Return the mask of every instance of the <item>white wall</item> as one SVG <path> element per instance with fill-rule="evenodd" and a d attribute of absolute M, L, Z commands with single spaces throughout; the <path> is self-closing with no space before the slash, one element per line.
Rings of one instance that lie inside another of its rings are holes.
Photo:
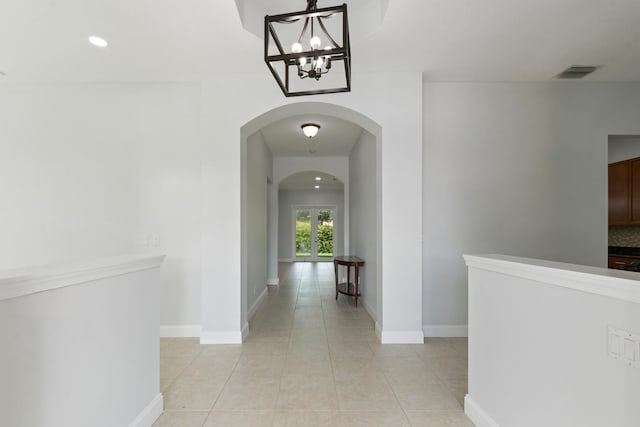
<path fill-rule="evenodd" d="M 248 138 L 247 145 L 247 170 L 246 174 L 247 196 L 246 244 L 247 258 L 247 309 L 252 308 L 262 293 L 266 290 L 268 275 L 268 182 L 272 177 L 272 156 L 260 133 L 255 133 Z"/>
<path fill-rule="evenodd" d="M 0 192 L 2 199 L 0 230 L 0 269 L 59 262 L 132 252 L 135 240 L 138 188 L 133 184 L 137 179 L 136 158 L 132 155 L 130 145 L 136 143 L 138 125 L 129 116 L 136 111 L 136 99 L 124 100 L 122 91 L 87 85 L 83 86 L 47 87 L 0 87 Z"/>
<path fill-rule="evenodd" d="M 470 295 L 469 380 L 468 395 L 465 399 L 465 411 L 477 426 L 516 427 L 563 426 L 599 427 L 603 426 L 636 427 L 640 418 L 640 369 L 608 356 L 609 347 L 608 326 L 636 334 L 640 334 L 640 284 L 637 273 L 612 271 L 605 268 L 590 268 L 529 260 L 511 260 L 493 256 L 468 258 Z"/>
<path fill-rule="evenodd" d="M 0 268 L 61 262 L 134 252 L 167 252 L 168 256 L 162 270 L 162 323 L 169 325 L 200 325 L 200 263 L 201 241 L 199 113 L 200 109 L 200 84 L 86 84 L 50 86 L 3 86 L 0 90 L 0 190 L 3 199 L 0 214 Z"/>
<path fill-rule="evenodd" d="M 267 267 L 267 279 L 269 285 L 279 285 L 278 266 L 278 256 L 279 240 L 278 236 L 279 228 L 278 224 L 279 218 L 278 195 L 278 189 L 276 184 L 274 184 L 272 180 L 268 185 L 268 221 L 267 225 L 268 241 L 268 246 L 267 253 L 268 258 Z"/>
<path fill-rule="evenodd" d="M 318 171 L 327 173 L 337 178 L 348 188 L 348 166 L 349 164 L 348 157 L 288 157 L 278 156 L 274 158 L 274 182 L 278 184 L 284 179 L 296 173 L 308 171 Z"/>
<path fill-rule="evenodd" d="M 608 163 L 613 163 L 633 158 L 640 157 L 640 136 L 623 136 L 618 135 L 609 137 L 608 152 Z"/>
<path fill-rule="evenodd" d="M 378 187 L 376 147 L 376 140 L 374 135 L 365 131 L 354 146 L 349 159 L 350 204 L 350 254 L 358 256 L 365 260 L 365 267 L 360 269 L 360 277 L 362 301 L 377 322 L 379 320 L 378 309 L 378 246 L 377 242 L 378 234 Z"/>
<path fill-rule="evenodd" d="M 160 392 L 159 311 L 159 267 L 163 257 L 133 256 L 39 269 L 25 269 L 14 272 L 0 270 L 0 338 L 2 345 L 0 356 L 0 425 L 16 427 L 119 426 L 150 426 L 163 410 L 163 400 Z"/>
<path fill-rule="evenodd" d="M 607 141 L 610 134 L 640 135 L 640 84 L 538 83 L 426 83 L 424 89 L 424 184 L 423 309 L 426 331 L 433 334 L 465 332 L 467 320 L 467 282 L 462 253 L 500 253 L 602 266 L 607 262 Z"/>
<path fill-rule="evenodd" d="M 270 76 L 261 72 L 255 75 L 219 74 L 208 76 L 202 87 L 197 84 L 134 84 L 3 87 L 0 98 L 2 150 L 0 174 L 3 198 L 1 255 L 7 267 L 137 251 L 161 251 L 168 254 L 162 273 L 162 319 L 166 334 L 193 334 L 202 322 L 204 342 L 236 342 L 241 339 L 241 128 L 248 124 L 256 127 L 251 134 L 276 117 L 313 113 L 341 116 L 379 136 L 382 223 L 383 245 L 382 285 L 395 288 L 384 297 L 386 341 L 421 341 L 421 233 L 415 229 L 421 218 L 422 155 L 422 84 L 420 72 L 361 74 L 351 93 L 316 96 L 312 100 L 284 99 Z M 407 181 L 413 183 L 406 191 L 397 192 Z"/>
<path fill-rule="evenodd" d="M 203 331 L 201 342 L 240 342 L 242 321 L 240 278 L 241 264 L 241 210 L 240 197 L 241 131 L 247 136 L 275 120 L 295 114 L 315 113 L 340 116 L 380 135 L 382 221 L 383 255 L 382 286 L 393 287 L 393 292 L 386 293 L 383 300 L 384 318 L 381 335 L 384 342 L 422 342 L 421 280 L 422 276 L 421 251 L 422 177 L 422 88 L 421 73 L 362 73 L 351 93 L 314 96 L 312 102 L 303 102 L 299 99 L 284 99 L 269 75 L 262 73 L 253 75 L 219 74 L 209 76 L 203 84 L 203 222 L 203 278 L 202 309 Z M 406 181 L 414 184 L 402 192 L 397 191 Z M 228 225 L 222 229 L 215 226 L 222 223 Z"/>
<path fill-rule="evenodd" d="M 344 244 L 344 234 L 343 227 L 345 214 L 344 209 L 344 192 L 339 190 L 333 191 L 326 190 L 312 191 L 290 191 L 280 190 L 278 199 L 279 201 L 279 223 L 278 227 L 279 259 L 285 261 L 289 261 L 295 259 L 295 254 L 293 253 L 294 231 L 293 214 L 292 212 L 293 206 L 337 206 L 336 219 L 334 223 L 334 252 L 341 255 Z"/>

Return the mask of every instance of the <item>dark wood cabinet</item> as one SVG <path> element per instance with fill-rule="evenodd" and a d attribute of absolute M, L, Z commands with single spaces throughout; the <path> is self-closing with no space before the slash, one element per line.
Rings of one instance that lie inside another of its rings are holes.
<path fill-rule="evenodd" d="M 629 163 L 629 173 L 630 177 L 629 188 L 629 199 L 630 207 L 629 222 L 632 224 L 640 224 L 640 158 L 636 158 L 628 161 Z"/>
<path fill-rule="evenodd" d="M 619 225 L 640 224 L 640 157 L 628 160 L 609 164 L 608 171 L 608 219 L 609 225 Z"/>
<path fill-rule="evenodd" d="M 608 267 L 612 269 L 617 269 L 621 270 L 639 272 L 640 270 L 640 259 L 638 258 L 621 257 L 613 256 L 608 256 Z"/>
<path fill-rule="evenodd" d="M 619 269 L 633 261 L 627 258 L 625 258 L 609 256 L 608 259 L 608 268 Z"/>
<path fill-rule="evenodd" d="M 610 225 L 629 224 L 630 204 L 630 193 L 629 188 L 630 184 L 629 169 L 629 161 L 623 161 L 610 164 L 608 168 L 608 221 Z M 637 188 L 640 192 L 640 183 Z M 640 197 L 637 202 L 640 203 Z"/>

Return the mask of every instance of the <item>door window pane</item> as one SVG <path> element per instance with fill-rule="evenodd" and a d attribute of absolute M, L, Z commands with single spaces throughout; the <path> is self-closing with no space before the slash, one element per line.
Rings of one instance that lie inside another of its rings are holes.
<path fill-rule="evenodd" d="M 317 211 L 317 252 L 318 257 L 333 257 L 333 241 L 334 209 L 322 209 Z"/>
<path fill-rule="evenodd" d="M 311 215 L 309 209 L 296 209 L 296 257 L 309 257 L 311 254 Z"/>

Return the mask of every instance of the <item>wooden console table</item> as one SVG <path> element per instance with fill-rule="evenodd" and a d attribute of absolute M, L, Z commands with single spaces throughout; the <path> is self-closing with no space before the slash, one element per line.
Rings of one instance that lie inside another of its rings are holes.
<path fill-rule="evenodd" d="M 364 260 L 356 256 L 350 255 L 346 255 L 344 256 L 340 256 L 334 257 L 334 266 L 336 289 L 336 301 L 338 297 L 338 294 L 342 294 L 355 297 L 355 304 L 357 308 L 358 298 L 360 294 L 359 289 L 359 270 L 360 266 L 364 265 Z M 339 266 L 346 266 L 347 270 L 347 277 L 346 282 L 339 282 L 339 276 L 338 274 Z M 351 282 L 350 271 L 352 266 L 354 267 L 355 273 L 353 282 Z"/>

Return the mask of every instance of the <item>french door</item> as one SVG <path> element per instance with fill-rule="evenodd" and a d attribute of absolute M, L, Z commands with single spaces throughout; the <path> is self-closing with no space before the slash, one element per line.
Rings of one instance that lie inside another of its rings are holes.
<path fill-rule="evenodd" d="M 296 260 L 319 261 L 332 261 L 334 254 L 335 241 L 334 232 L 334 226 L 336 215 L 336 207 L 303 207 L 299 206 L 293 208 L 294 228 L 294 254 Z"/>

